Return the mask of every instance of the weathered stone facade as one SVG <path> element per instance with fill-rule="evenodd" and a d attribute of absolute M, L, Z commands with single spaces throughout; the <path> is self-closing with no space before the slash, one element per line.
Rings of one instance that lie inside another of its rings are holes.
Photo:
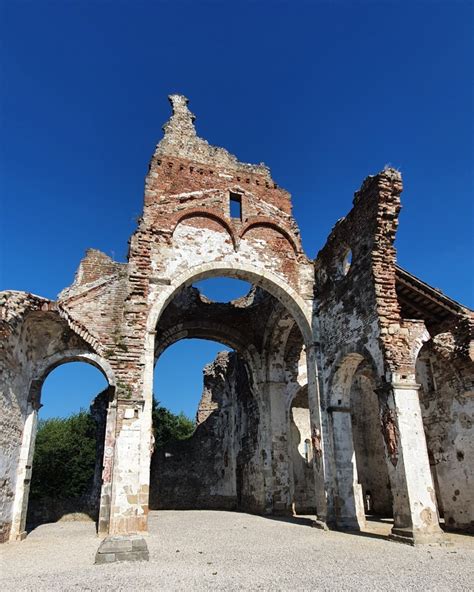
<path fill-rule="evenodd" d="M 393 514 L 393 537 L 415 543 L 440 540 L 438 508 L 443 510 L 449 528 L 471 529 L 474 521 L 472 442 L 472 312 L 397 267 L 394 243 L 400 209 L 401 175 L 391 168 L 365 180 L 347 217 L 339 220 L 314 262 L 304 254 L 289 194 L 275 184 L 266 166 L 243 164 L 222 148 L 215 148 L 197 136 L 185 97 L 172 95 L 173 114 L 151 160 L 146 180 L 143 214 L 129 244 L 128 263 L 117 263 L 99 251 L 89 250 L 79 266 L 74 283 L 53 301 L 14 291 L 0 293 L 1 434 L 0 503 L 2 540 L 21 538 L 24 533 L 37 413 L 43 380 L 57 365 L 80 359 L 98 367 L 107 379 L 112 393 L 106 420 L 98 533 L 113 537 L 106 553 L 114 558 L 113 543 L 119 536 L 146 533 L 150 491 L 150 465 L 153 449 L 151 418 L 154 364 L 161 352 L 180 339 L 196 337 L 218 340 L 236 350 L 238 357 L 221 357 L 207 373 L 207 398 L 201 402 L 201 420 L 193 439 L 170 453 L 175 456 L 154 459 L 152 505 L 190 507 L 194 493 L 197 507 L 223 507 L 266 513 L 316 510 L 319 520 L 343 528 L 361 528 L 367 511 Z M 212 303 L 191 286 L 195 281 L 218 276 L 242 278 L 255 286 L 247 297 L 227 304 Z M 197 483 L 192 484 L 192 471 L 174 488 L 171 474 L 182 475 L 179 454 L 192 464 Z"/>
<path fill-rule="evenodd" d="M 225 509 L 264 513 L 264 489 L 262 460 L 260 446 L 258 404 L 249 383 L 245 362 L 235 353 L 221 352 L 213 363 L 204 368 L 204 388 L 197 414 L 197 427 L 192 437 L 187 440 L 175 442 L 156 450 L 152 458 L 150 492 L 150 509 Z"/>

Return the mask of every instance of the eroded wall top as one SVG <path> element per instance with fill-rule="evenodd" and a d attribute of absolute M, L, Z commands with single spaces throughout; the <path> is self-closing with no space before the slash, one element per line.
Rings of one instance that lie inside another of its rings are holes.
<path fill-rule="evenodd" d="M 271 177 L 269 169 L 263 164 L 254 165 L 240 162 L 236 157 L 223 148 L 211 146 L 208 142 L 197 135 L 194 125 L 194 116 L 187 107 L 188 100 L 180 95 L 170 95 L 170 101 L 174 112 L 164 127 L 164 136 L 157 146 L 151 161 L 145 185 L 145 205 L 143 219 L 143 224 L 160 232 L 173 232 L 176 226 L 185 218 L 206 218 L 215 222 L 227 231 L 235 248 L 247 233 L 255 234 L 257 228 L 270 232 L 284 240 L 288 250 L 298 254 L 303 254 L 298 226 L 293 218 L 290 194 L 277 186 Z M 231 210 L 231 201 L 237 202 L 237 214 Z"/>

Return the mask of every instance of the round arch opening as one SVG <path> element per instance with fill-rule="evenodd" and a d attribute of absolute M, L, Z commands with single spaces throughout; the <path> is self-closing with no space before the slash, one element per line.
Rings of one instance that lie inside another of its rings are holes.
<path fill-rule="evenodd" d="M 154 303 L 148 322 L 148 331 L 154 332 L 161 316 L 167 306 L 181 289 L 207 279 L 220 277 L 240 279 L 257 287 L 261 287 L 285 306 L 293 316 L 301 331 L 306 344 L 310 344 L 312 340 L 312 317 L 311 306 L 302 299 L 295 290 L 277 275 L 269 271 L 262 272 L 250 266 L 229 267 L 214 263 L 200 266 L 194 269 L 189 270 L 178 276 L 167 289 L 163 291 Z"/>
<path fill-rule="evenodd" d="M 204 338 L 185 337 L 178 332 L 170 344 L 159 354 L 155 369 L 155 397 L 153 407 L 153 424 L 155 443 L 150 472 L 150 509 L 183 509 L 252 510 L 262 505 L 263 493 L 255 492 L 255 483 L 249 479 L 259 461 L 259 450 L 256 444 L 259 424 L 259 405 L 251 384 L 251 371 L 243 355 L 216 341 L 215 333 Z"/>
<path fill-rule="evenodd" d="M 28 396 L 28 410 L 23 432 L 19 471 L 24 473 L 26 479 L 17 481 L 14 504 L 11 539 L 21 538 L 29 531 L 44 523 L 58 521 L 69 515 L 74 515 L 76 519 L 97 522 L 102 481 L 102 466 L 106 420 L 109 403 L 113 397 L 115 380 L 109 364 L 99 356 L 90 352 L 70 351 L 55 354 L 37 364 L 31 383 Z"/>
<path fill-rule="evenodd" d="M 156 449 L 152 460 L 150 486 L 150 509 L 187 508 L 238 509 L 260 513 L 290 511 L 292 503 L 289 420 L 289 401 L 303 379 L 308 389 L 315 387 L 315 376 L 309 370 L 307 344 L 311 345 L 310 306 L 288 286 L 270 273 L 260 274 L 252 269 L 223 268 L 219 265 L 206 265 L 178 277 L 169 287 L 163 288 L 154 306 L 149 322 L 150 333 L 153 337 L 153 362 L 158 359 L 157 368 L 159 373 L 161 355 L 166 356 L 167 348 L 180 341 L 195 338 L 218 341 L 235 350 L 246 375 L 244 380 L 229 381 L 225 405 L 213 407 L 216 386 L 225 373 L 221 369 L 203 378 L 212 384 L 206 393 L 205 383 L 201 403 L 207 395 L 204 408 L 198 410 L 198 425 L 192 437 L 185 441 Z M 252 284 L 249 293 L 238 301 L 225 297 L 214 303 L 196 291 L 196 284 L 206 278 L 238 278 Z M 272 429 L 281 430 L 280 442 L 287 442 L 285 455 L 272 453 Z M 314 481 L 304 491 L 312 499 L 305 506 L 314 510 L 316 505 Z M 270 401 L 280 399 L 279 418 L 269 412 Z M 185 359 L 170 379 L 180 381 L 180 374 L 187 371 Z M 271 476 L 262 459 L 272 458 Z M 306 462 L 306 473 L 315 471 L 313 462 Z M 221 474 L 218 482 L 209 483 L 211 475 Z M 229 393 L 237 382 L 238 387 L 233 400 Z M 307 401 L 306 418 L 310 426 L 311 420 Z M 157 386 L 155 394 L 159 400 L 163 399 Z M 293 382 L 290 389 L 285 386 L 287 380 Z M 188 501 L 191 490 L 193 502 Z M 234 439 L 229 444 L 228 435 Z"/>

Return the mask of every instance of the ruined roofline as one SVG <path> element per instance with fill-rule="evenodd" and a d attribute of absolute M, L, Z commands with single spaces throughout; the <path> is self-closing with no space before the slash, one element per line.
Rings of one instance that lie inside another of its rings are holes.
<path fill-rule="evenodd" d="M 41 296 L 28 291 L 8 289 L 4 289 L 6 290 L 0 290 L 0 296 L 11 294 L 12 295 L 22 295 L 40 300 L 40 301 L 51 302 L 55 302 L 55 301 L 47 297 Z"/>
<path fill-rule="evenodd" d="M 398 217 L 398 213 L 400 209 L 400 194 L 402 190 L 402 177 L 400 171 L 390 167 L 386 167 L 375 174 L 366 176 L 362 182 L 360 188 L 355 191 L 353 195 L 352 206 L 345 215 L 341 217 L 335 222 L 327 236 L 326 241 L 318 251 L 312 261 L 316 267 L 327 258 L 332 259 L 331 254 L 338 253 L 340 245 L 344 243 L 344 248 L 349 249 L 350 243 L 357 240 L 357 233 L 346 230 L 362 224 L 364 233 L 368 235 L 375 232 L 375 227 L 379 226 L 381 221 L 377 219 L 377 212 L 394 197 L 398 204 L 394 211 L 394 215 Z M 371 209 L 364 213 L 363 207 L 369 203 Z M 369 218 L 371 223 L 370 229 L 367 225 Z"/>
<path fill-rule="evenodd" d="M 442 291 L 431 286 L 396 264 L 396 281 L 399 282 L 429 299 L 435 301 L 437 305 L 442 307 L 452 313 L 465 315 L 468 314 L 472 314 L 473 312 L 470 308 L 445 295 Z"/>
<path fill-rule="evenodd" d="M 65 321 L 71 330 L 97 351 L 101 349 L 100 344 L 85 325 L 78 320 L 73 318 L 69 312 L 62 306 L 60 302 L 28 292 L 12 290 L 0 291 L 0 324 L 10 325 L 12 327 L 22 318 L 26 315 L 33 312 L 51 313 L 55 313 L 64 321 Z"/>
<path fill-rule="evenodd" d="M 185 96 L 178 94 L 173 94 L 168 97 L 172 107 L 172 116 L 163 126 L 164 136 L 157 145 L 154 154 L 154 158 L 166 156 L 176 157 L 207 165 L 211 164 L 216 167 L 244 173 L 261 175 L 266 180 L 273 183 L 270 170 L 264 163 L 256 164 L 242 163 L 232 154 L 224 148 L 210 145 L 207 141 L 198 136 L 194 125 L 195 117 L 188 108 L 188 100 Z"/>
<path fill-rule="evenodd" d="M 249 291 L 245 294 L 231 300 L 225 301 L 214 300 L 203 293 L 200 289 L 193 285 L 186 288 L 190 293 L 194 293 L 202 304 L 209 304 L 216 305 L 228 308 L 237 308 L 239 309 L 244 308 L 248 309 L 252 307 L 260 305 L 262 301 L 272 296 L 260 287 L 251 283 Z"/>
<path fill-rule="evenodd" d="M 57 296 L 57 301 L 63 301 L 73 299 L 102 286 L 120 277 L 121 272 L 127 269 L 128 262 L 118 262 L 101 250 L 94 248 L 87 248 L 84 256 L 80 261 L 75 273 L 72 284 L 63 288 Z"/>
<path fill-rule="evenodd" d="M 4 290 L 0 292 L 0 325 L 9 325 L 12 327 L 26 314 L 32 311 L 45 310 L 55 310 L 56 306 L 56 302 L 49 299 L 29 292 L 17 290 Z"/>
<path fill-rule="evenodd" d="M 402 178 L 401 172 L 393 167 L 385 166 L 382 170 L 375 174 L 369 175 L 365 177 L 360 187 L 354 194 L 353 200 L 352 202 L 354 207 L 358 204 L 359 200 L 363 199 L 366 194 L 372 189 L 374 183 L 376 184 L 380 179 L 384 178 L 390 181 L 394 181 L 401 182 Z"/>

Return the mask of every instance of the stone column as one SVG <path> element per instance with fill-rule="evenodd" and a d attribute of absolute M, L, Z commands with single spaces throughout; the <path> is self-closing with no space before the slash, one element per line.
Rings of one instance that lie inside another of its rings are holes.
<path fill-rule="evenodd" d="M 418 394 L 419 385 L 412 382 L 395 381 L 377 391 L 380 397 L 380 411 L 387 463 L 393 497 L 394 524 L 391 537 L 410 544 L 418 544 L 440 542 L 443 534 L 439 526 L 435 493 L 432 480 Z"/>
<path fill-rule="evenodd" d="M 287 386 L 286 382 L 267 382 L 267 396 L 269 401 L 270 411 L 271 436 L 272 448 L 272 465 L 273 485 L 272 489 L 273 505 L 273 513 L 282 514 L 291 513 L 290 480 L 289 445 L 288 422 L 286 406 L 286 392 Z"/>
<path fill-rule="evenodd" d="M 343 407 L 333 407 L 328 409 L 332 418 L 332 424 L 333 446 L 334 450 L 337 488 L 337 499 L 335 505 L 336 521 L 337 527 L 355 530 L 359 530 L 365 526 L 365 515 L 362 488 L 358 481 L 355 451 L 354 450 L 350 409 Z"/>
<path fill-rule="evenodd" d="M 263 488 L 263 497 L 262 501 L 264 514 L 271 514 L 273 510 L 273 480 L 272 457 L 272 447 L 271 408 L 268 393 L 267 384 L 264 379 L 256 383 L 256 395 L 259 400 L 259 436 L 260 434 L 259 444 L 261 449 L 259 459 L 262 474 Z"/>
<path fill-rule="evenodd" d="M 18 462 L 15 491 L 15 496 L 12 513 L 12 524 L 10 532 L 10 540 L 23 540 L 27 534 L 25 529 L 32 472 L 32 468 L 34 453 L 38 419 L 38 412 L 40 405 L 34 401 L 28 403 L 27 410 Z"/>
<path fill-rule="evenodd" d="M 306 346 L 307 373 L 308 385 L 308 400 L 310 412 L 311 424 L 311 437 L 313 462 L 315 481 L 315 496 L 318 522 L 320 526 L 326 528 L 327 523 L 332 521 L 332 517 L 328 513 L 328 505 L 327 492 L 329 489 L 329 476 L 327 471 L 329 464 L 328 451 L 329 453 L 327 427 L 328 429 L 327 414 L 322 409 L 318 376 L 317 355 L 315 344 L 310 347 Z"/>
<path fill-rule="evenodd" d="M 149 488 L 149 473 L 152 437 L 151 432 L 151 402 L 148 406 L 144 400 L 122 399 L 116 400 L 116 409 L 115 434 L 111 486 L 102 490 L 105 496 L 110 490 L 110 513 L 108 535 L 101 544 L 96 555 L 96 563 L 107 563 L 117 561 L 148 560 L 148 548 L 142 534 L 147 532 Z M 106 529 L 104 521 L 101 533 Z M 109 467 L 112 461 L 108 459 Z"/>
<path fill-rule="evenodd" d="M 115 446 L 115 441 L 117 409 L 116 399 L 108 405 L 107 414 L 105 436 L 103 457 L 102 474 L 102 482 L 100 498 L 98 525 L 98 532 L 99 536 L 105 536 L 109 533 L 111 504 L 113 465 Z"/>
<path fill-rule="evenodd" d="M 144 420 L 144 408 L 143 401 L 121 399 L 117 400 L 117 414 L 115 448 L 113 466 L 112 495 L 109 534 L 134 534 L 147 531 L 148 495 L 148 483 L 142 483 L 140 478 L 141 454 L 149 454 L 149 451 L 141 450 L 142 431 Z"/>

